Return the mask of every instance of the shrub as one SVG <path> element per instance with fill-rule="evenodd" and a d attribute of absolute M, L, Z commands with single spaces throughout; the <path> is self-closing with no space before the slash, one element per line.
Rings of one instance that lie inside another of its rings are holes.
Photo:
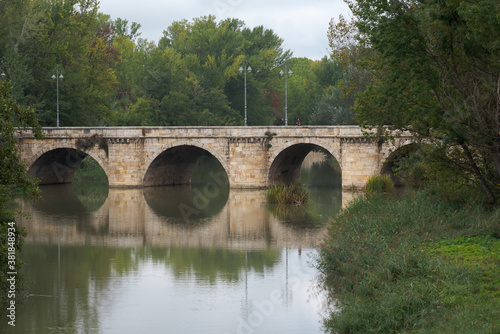
<path fill-rule="evenodd" d="M 305 204 L 308 199 L 308 194 L 302 185 L 298 184 L 294 184 L 288 185 L 280 184 L 282 185 L 274 185 L 268 188 L 266 196 L 268 203 L 285 204 L 294 204 L 298 205 Z"/>
<path fill-rule="evenodd" d="M 384 175 L 373 175 L 369 178 L 365 187 L 365 190 L 367 194 L 378 193 L 392 193 L 394 185 L 390 175 L 386 174 Z"/>

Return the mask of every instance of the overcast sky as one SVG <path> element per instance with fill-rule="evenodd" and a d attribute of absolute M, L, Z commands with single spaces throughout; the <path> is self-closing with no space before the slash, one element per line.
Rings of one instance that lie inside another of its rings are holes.
<path fill-rule="evenodd" d="M 332 17 L 338 18 L 339 13 L 348 16 L 350 12 L 343 0 L 291 0 L 287 1 L 279 0 L 101 0 L 100 9 L 102 13 L 109 14 L 113 20 L 119 17 L 130 22 L 136 22 L 141 24 L 142 38 L 158 42 L 163 32 L 175 21 L 186 19 L 190 22 L 194 18 L 211 14 L 215 15 L 218 21 L 227 18 L 237 18 L 244 21 L 247 27 L 251 28 L 261 25 L 273 31 L 284 40 L 284 48 L 292 50 L 294 57 L 305 57 L 316 60 L 321 58 L 329 53 L 328 41 L 326 37 L 329 23 Z"/>

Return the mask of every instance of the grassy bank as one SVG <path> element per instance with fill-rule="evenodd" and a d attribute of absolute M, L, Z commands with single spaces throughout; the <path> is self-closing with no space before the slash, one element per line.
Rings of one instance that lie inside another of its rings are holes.
<path fill-rule="evenodd" d="M 460 205 L 441 201 L 437 196 L 422 191 L 413 195 L 400 198 L 389 195 L 372 195 L 357 201 L 331 222 L 328 238 L 320 252 L 318 263 L 325 285 L 338 305 L 325 322 L 326 329 L 332 333 L 500 333 L 500 209 L 469 205 Z"/>

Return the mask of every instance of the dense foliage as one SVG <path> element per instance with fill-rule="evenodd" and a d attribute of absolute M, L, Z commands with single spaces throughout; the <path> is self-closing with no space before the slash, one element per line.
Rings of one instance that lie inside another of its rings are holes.
<path fill-rule="evenodd" d="M 243 125 L 244 113 L 244 74 L 239 71 L 246 63 L 252 70 L 247 73 L 248 125 L 284 124 L 285 80 L 280 74 L 285 65 L 294 72 L 288 79 L 288 124 L 295 124 L 300 117 L 302 124 L 325 124 L 325 118 L 310 117 L 312 113 L 324 109 L 331 113 L 331 105 L 341 105 L 344 112 L 346 103 L 336 95 L 334 100 L 329 92 L 343 77 L 336 60 L 325 58 L 320 61 L 292 57 L 291 51 L 282 48 L 283 40 L 272 31 L 261 26 L 249 28 L 239 19 L 216 20 L 213 15 L 174 22 L 165 27 L 164 35 L 158 43 L 140 38 L 140 24 L 119 18 L 113 21 L 109 16 L 99 12 L 99 0 L 14 0 L 0 2 L 0 71 L 10 79 L 14 88 L 13 96 L 22 104 L 34 108 L 41 124 L 47 126 L 56 126 L 57 82 L 51 78 L 59 65 L 63 76 L 59 82 L 60 126 L 139 125 Z M 326 117 L 326 123 L 337 122 L 336 118 Z"/>
<path fill-rule="evenodd" d="M 454 183 L 463 186 L 481 188 L 491 202 L 495 202 L 500 194 L 500 63 L 497 58 L 500 53 L 500 3 L 495 0 L 468 1 L 464 0 L 396 1 L 361 0 L 347 1 L 354 15 L 354 21 L 350 23 L 342 19 L 331 25 L 329 37 L 334 52 L 351 75 L 347 91 L 356 97 L 354 108 L 358 122 L 367 127 L 380 127 L 389 124 L 391 129 L 408 130 L 427 143 L 427 159 L 435 176 L 443 180 L 449 175 L 455 175 Z"/>
<path fill-rule="evenodd" d="M 410 131 L 417 141 L 386 161 L 385 168 L 390 167 L 406 180 L 425 189 L 404 197 L 373 191 L 357 200 L 331 222 L 328 236 L 319 256 L 319 267 L 335 305 L 324 326 L 332 333 L 496 333 L 500 327 L 500 297 L 498 290 L 500 220 L 498 206 L 484 203 L 497 203 L 500 195 L 500 54 L 500 3 L 495 0 L 468 1 L 464 0 L 346 0 L 354 14 L 351 22 L 342 17 L 332 22 L 328 33 L 333 55 L 341 64 L 345 74 L 340 87 L 354 102 L 352 109 L 359 124 L 372 131 L 380 142 L 391 139 L 388 130 Z M 374 177 L 367 186 L 367 190 L 383 190 L 382 178 Z"/>
<path fill-rule="evenodd" d="M 31 129 L 36 137 L 41 138 L 41 130 L 34 116 L 33 110 L 21 107 L 11 96 L 12 92 L 9 81 L 0 81 L 0 291 L 0 306 L 4 306 L 10 300 L 16 300 L 7 298 L 10 285 L 7 280 L 9 272 L 18 272 L 21 262 L 12 251 L 13 247 L 17 252 L 22 245 L 23 237 L 23 231 L 15 224 L 15 213 L 7 207 L 9 200 L 16 194 L 21 193 L 31 197 L 37 197 L 37 181 L 33 178 L 27 177 L 25 173 L 26 166 L 20 160 L 15 136 L 16 126 L 22 129 Z M 20 282 L 17 278 L 15 288 L 19 290 Z M 14 264 L 8 261 L 12 260 Z"/>
<path fill-rule="evenodd" d="M 441 201 L 440 196 L 427 192 L 419 192 L 414 195 L 400 198 L 390 195 L 373 195 L 360 198 L 331 222 L 327 239 L 320 252 L 319 267 L 333 302 L 332 312 L 324 324 L 330 333 L 495 333 L 500 327 L 499 261 L 500 209 L 493 210 L 477 205 L 462 206 L 455 203 Z"/>

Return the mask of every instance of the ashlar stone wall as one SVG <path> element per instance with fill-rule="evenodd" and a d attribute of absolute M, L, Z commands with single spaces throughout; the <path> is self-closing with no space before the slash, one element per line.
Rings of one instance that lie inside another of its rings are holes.
<path fill-rule="evenodd" d="M 192 169 L 201 155 L 208 151 L 220 162 L 227 174 L 232 188 L 262 188 L 274 183 L 296 181 L 300 176 L 300 166 L 306 155 L 313 150 L 323 148 L 332 154 L 341 166 L 343 187 L 352 188 L 362 188 L 370 175 L 380 173 L 383 163 L 393 151 L 412 141 L 407 134 L 399 134 L 395 143 L 387 143 L 380 145 L 365 138 L 360 128 L 355 126 L 295 126 L 291 127 L 104 127 L 44 128 L 45 139 L 39 141 L 34 139 L 29 132 L 19 132 L 19 147 L 22 160 L 28 164 L 28 173 L 41 179 L 43 183 L 70 183 L 81 159 L 88 154 L 98 161 L 106 173 L 111 187 L 135 187 L 189 183 Z M 81 142 L 90 144 L 82 148 Z"/>

